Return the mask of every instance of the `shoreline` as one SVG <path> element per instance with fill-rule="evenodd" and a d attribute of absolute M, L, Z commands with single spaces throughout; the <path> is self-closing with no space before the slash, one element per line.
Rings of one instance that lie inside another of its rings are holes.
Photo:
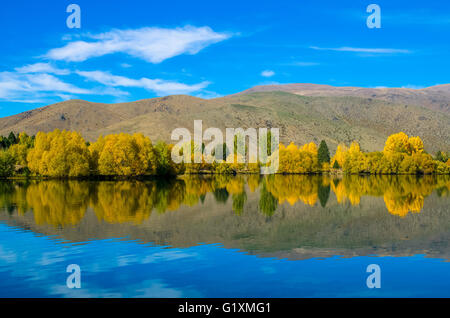
<path fill-rule="evenodd" d="M 193 176 L 197 177 L 214 176 L 234 176 L 232 177 L 241 176 L 290 176 L 294 175 L 303 176 L 327 176 L 331 177 L 356 176 L 364 177 L 369 176 L 414 176 L 418 177 L 429 176 L 450 176 L 450 173 L 430 173 L 426 174 L 422 173 L 421 174 L 401 173 L 353 173 L 336 172 L 308 173 L 278 173 L 266 175 L 252 172 L 243 172 L 222 174 L 211 172 L 205 172 L 201 173 L 194 173 L 174 175 L 151 175 L 129 176 L 101 176 L 67 177 L 33 176 L 22 176 L 0 177 L 0 180 L 5 181 L 42 181 L 57 180 L 64 181 L 68 180 L 83 181 L 132 181 L 136 180 L 141 181 L 164 179 L 173 179 L 184 178 Z"/>

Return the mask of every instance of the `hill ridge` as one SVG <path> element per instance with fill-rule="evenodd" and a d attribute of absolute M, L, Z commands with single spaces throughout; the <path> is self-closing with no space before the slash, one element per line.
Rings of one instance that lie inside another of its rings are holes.
<path fill-rule="evenodd" d="M 134 102 L 110 104 L 90 102 L 78 99 L 61 102 L 0 119 L 0 134 L 7 135 L 10 131 L 34 134 L 39 131 L 51 131 L 55 128 L 80 131 L 87 140 L 93 141 L 101 134 L 124 132 L 128 133 L 141 132 L 155 141 L 160 139 L 169 142 L 172 130 L 182 126 L 193 132 L 193 121 L 197 119 L 203 120 L 203 128 L 217 127 L 223 130 L 228 127 L 241 128 L 277 127 L 281 128 L 281 141 L 300 144 L 312 141 L 318 143 L 323 139 L 327 141 L 331 149 L 335 149 L 338 143 L 357 140 L 365 151 L 381 150 L 388 135 L 400 131 L 423 138 L 427 151 L 450 150 L 450 112 L 423 104 L 415 99 L 417 94 L 410 96 L 405 89 L 399 89 L 396 97 L 388 98 L 384 95 L 380 97 L 352 96 L 331 86 L 334 92 L 322 92 L 323 87 L 319 85 L 320 92 L 299 94 L 299 83 L 295 86 L 275 86 L 278 90 L 246 91 L 236 94 L 208 100 L 187 95 L 177 95 L 139 100 Z M 425 97 L 430 98 L 437 91 L 447 90 L 447 85 L 443 88 L 432 87 Z M 450 95 L 447 100 L 444 94 L 438 93 L 439 98 L 450 104 Z"/>

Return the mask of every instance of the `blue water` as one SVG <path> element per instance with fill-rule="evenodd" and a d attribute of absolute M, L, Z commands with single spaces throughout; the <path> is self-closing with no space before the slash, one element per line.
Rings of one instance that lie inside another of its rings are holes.
<path fill-rule="evenodd" d="M 162 182 L 158 180 L 134 181 L 58 181 L 0 182 L 0 297 L 289 297 L 450 297 L 450 261 L 450 179 L 434 177 L 350 177 L 339 180 L 327 180 L 322 177 L 292 176 L 275 176 L 271 178 L 221 176 L 216 178 L 193 177 Z M 81 269 L 81 289 L 70 289 L 66 281 L 74 275 L 66 270 L 73 263 Z M 381 288 L 369 288 L 367 267 L 372 264 L 379 265 Z"/>
<path fill-rule="evenodd" d="M 172 248 L 123 239 L 95 240 L 75 244 L 50 236 L 44 236 L 0 223 L 0 297 L 7 297 L 450 297 L 450 263 L 440 259 L 434 259 L 418 255 L 407 257 L 375 257 L 364 256 L 345 258 L 337 256 L 321 259 L 293 260 L 269 258 L 250 255 L 235 249 L 228 249 L 218 244 L 201 244 L 185 248 Z M 81 269 L 81 289 L 69 289 L 66 285 L 67 274 L 66 267 L 70 264 L 78 264 Z M 378 264 L 381 269 L 381 289 L 369 289 L 366 284 L 367 277 L 366 268 L 369 264 Z"/>

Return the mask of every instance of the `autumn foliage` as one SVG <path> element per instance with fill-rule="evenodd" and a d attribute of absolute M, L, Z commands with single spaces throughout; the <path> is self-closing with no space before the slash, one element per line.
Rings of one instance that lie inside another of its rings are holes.
<path fill-rule="evenodd" d="M 450 168 L 440 161 L 434 160 L 432 156 L 428 154 L 424 151 L 424 145 L 420 137 L 408 137 L 405 133 L 401 132 L 389 136 L 382 152 L 375 152 L 365 153 L 361 152 L 359 145 L 354 141 L 349 149 L 344 145 L 339 145 L 335 155 L 332 159 L 332 165 L 336 160 L 345 173 L 354 174 L 359 174 L 363 173 L 372 174 L 445 174 L 450 173 Z"/>
<path fill-rule="evenodd" d="M 29 152 L 27 156 L 28 167 L 32 173 L 45 176 L 56 177 L 66 176 L 71 177 L 89 176 L 89 150 L 81 134 L 74 132 L 56 130 L 49 133 L 40 132 L 36 135 L 35 146 Z"/>
<path fill-rule="evenodd" d="M 89 145 L 78 132 L 56 130 L 48 133 L 39 132 L 34 138 L 22 133 L 17 136 L 12 134 L 6 139 L 2 137 L 7 148 L 3 148 L 0 158 L 0 177 L 10 177 L 20 168 L 33 176 L 57 177 L 79 177 L 98 176 L 133 177 L 151 175 L 172 175 L 205 173 L 218 174 L 259 173 L 260 163 L 246 164 L 239 160 L 239 154 L 235 154 L 231 163 L 224 160 L 212 163 L 202 155 L 200 163 L 175 164 L 171 158 L 172 145 L 160 141 L 154 145 L 150 139 L 142 134 L 114 134 L 100 137 Z M 436 159 L 424 151 L 424 144 L 420 137 L 410 137 L 402 132 L 387 137 L 383 151 L 364 153 L 356 141 L 348 145 L 340 144 L 330 162 L 326 143 L 322 141 L 320 150 L 314 142 L 299 146 L 292 143 L 287 146 L 280 144 L 278 152 L 271 157 L 278 156 L 279 162 L 278 174 L 321 174 L 325 173 L 368 174 L 450 174 L 450 160 L 445 153 L 440 152 Z"/>

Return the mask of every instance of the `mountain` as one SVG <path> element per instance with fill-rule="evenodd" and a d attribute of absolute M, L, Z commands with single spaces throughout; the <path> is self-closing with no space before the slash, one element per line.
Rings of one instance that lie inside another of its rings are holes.
<path fill-rule="evenodd" d="M 301 144 L 312 141 L 319 143 L 321 139 L 325 139 L 332 150 L 341 142 L 349 143 L 356 139 L 366 151 L 381 150 L 388 135 L 401 131 L 411 135 L 420 136 L 424 141 L 427 151 L 432 152 L 439 150 L 450 151 L 450 85 L 442 85 L 419 90 L 400 88 L 385 89 L 355 88 L 345 88 L 308 84 L 258 86 L 238 94 L 209 100 L 183 95 L 177 95 L 116 104 L 93 103 L 80 100 L 72 100 L 51 105 L 16 115 L 0 119 L 0 134 L 7 135 L 10 131 L 34 134 L 40 131 L 51 131 L 56 128 L 80 131 L 87 140 L 93 141 L 101 134 L 142 132 L 154 141 L 159 140 L 170 142 L 171 132 L 178 127 L 188 128 L 193 134 L 193 122 L 197 119 L 203 120 L 203 129 L 210 127 L 219 127 L 225 134 L 225 128 L 276 127 L 281 128 L 281 141 L 285 143 L 292 141 Z"/>
<path fill-rule="evenodd" d="M 401 88 L 386 88 L 382 87 L 378 88 L 342 87 L 335 87 L 327 85 L 307 84 L 285 84 L 283 85 L 267 85 L 257 86 L 242 92 L 238 94 L 245 94 L 257 92 L 282 91 L 304 96 L 348 96 L 378 99 L 394 103 L 416 105 L 439 111 L 450 113 L 450 84 L 439 85 L 421 89 Z"/>

